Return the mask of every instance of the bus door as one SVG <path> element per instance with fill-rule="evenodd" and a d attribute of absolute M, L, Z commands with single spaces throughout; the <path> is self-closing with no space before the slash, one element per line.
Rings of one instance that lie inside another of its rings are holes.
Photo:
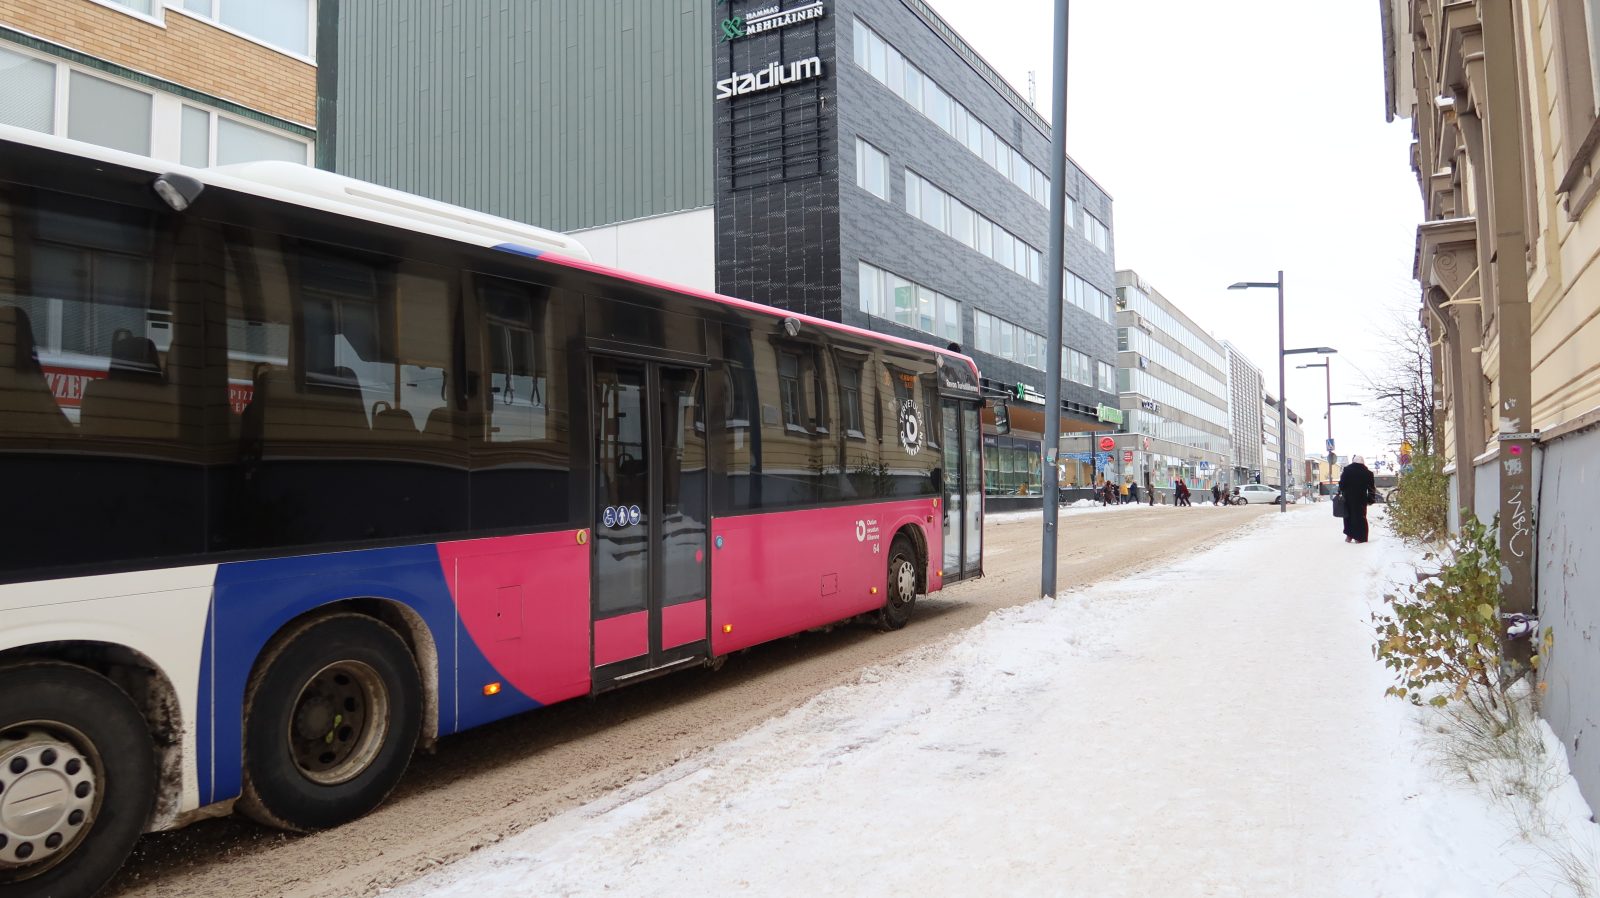
<path fill-rule="evenodd" d="M 943 549 L 942 568 L 946 582 L 980 574 L 982 551 L 982 487 L 980 415 L 978 403 L 944 398 L 941 402 L 943 493 Z"/>
<path fill-rule="evenodd" d="M 707 545 L 709 512 L 704 415 L 704 368 L 598 355 L 592 361 L 593 432 L 594 448 L 592 647 L 595 691 L 695 663 L 709 655 Z"/>

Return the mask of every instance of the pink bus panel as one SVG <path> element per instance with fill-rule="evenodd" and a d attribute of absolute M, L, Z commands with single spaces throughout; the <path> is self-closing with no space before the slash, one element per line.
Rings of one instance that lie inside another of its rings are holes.
<path fill-rule="evenodd" d="M 590 676 L 587 640 L 590 617 L 589 583 L 590 547 L 577 541 L 578 531 L 555 532 L 440 543 L 437 547 L 445 578 L 457 606 L 462 627 L 502 678 L 522 693 L 545 705 L 589 692 Z"/>
<path fill-rule="evenodd" d="M 932 497 L 872 505 L 829 508 L 718 518 L 713 520 L 713 548 L 712 653 L 719 655 L 878 608 L 885 601 L 889 545 L 898 529 L 911 524 L 924 534 L 928 559 L 942 558 L 940 510 Z M 929 590 L 937 590 L 942 584 L 932 568 L 928 571 Z"/>
<path fill-rule="evenodd" d="M 641 656 L 649 652 L 648 612 L 640 611 L 635 613 L 594 621 L 594 663 L 596 667 Z"/>
<path fill-rule="evenodd" d="M 668 649 L 704 639 L 706 635 L 706 604 L 703 599 L 679 604 L 666 606 L 662 611 L 662 649 Z"/>

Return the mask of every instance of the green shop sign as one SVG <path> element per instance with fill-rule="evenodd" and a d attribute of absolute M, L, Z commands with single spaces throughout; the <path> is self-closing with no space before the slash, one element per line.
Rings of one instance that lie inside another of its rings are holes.
<path fill-rule="evenodd" d="M 737 39 L 783 28 L 796 24 L 821 18 L 826 14 L 822 0 L 807 3 L 788 9 L 782 9 L 779 4 L 772 4 L 749 12 L 744 15 L 725 18 L 720 25 L 722 43 Z"/>
<path fill-rule="evenodd" d="M 1122 425 L 1124 418 L 1123 414 L 1120 409 L 1102 404 L 1097 405 L 1097 417 L 1099 421 Z"/>

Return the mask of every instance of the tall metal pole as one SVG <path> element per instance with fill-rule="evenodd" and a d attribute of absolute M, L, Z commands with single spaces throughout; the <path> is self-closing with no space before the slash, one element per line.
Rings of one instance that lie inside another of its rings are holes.
<path fill-rule="evenodd" d="M 1331 402 L 1331 358 L 1325 358 L 1324 364 L 1325 370 L 1326 397 L 1327 409 L 1327 424 L 1328 440 L 1330 448 L 1334 445 L 1334 438 L 1331 414 L 1332 403 Z M 1328 451 L 1333 451 L 1332 448 Z"/>
<path fill-rule="evenodd" d="M 1283 271 L 1279 269 L 1276 282 L 1278 297 L 1279 350 L 1279 373 L 1280 377 L 1279 410 L 1280 426 L 1279 430 L 1280 484 L 1281 497 L 1280 512 L 1286 514 L 1288 497 L 1287 421 L 1286 381 L 1285 360 L 1284 283 Z"/>
<path fill-rule="evenodd" d="M 1051 145 L 1051 188 L 1049 244 L 1047 252 L 1045 298 L 1048 322 L 1048 348 L 1046 363 L 1044 452 L 1045 462 L 1043 500 L 1043 550 L 1041 568 L 1041 596 L 1054 596 L 1056 592 L 1057 557 L 1057 527 L 1059 516 L 1059 482 L 1057 462 L 1060 440 L 1060 396 L 1063 298 L 1066 159 L 1065 147 L 1067 94 L 1068 0 L 1056 0 L 1054 14 L 1054 51 L 1051 105 L 1052 134 Z"/>

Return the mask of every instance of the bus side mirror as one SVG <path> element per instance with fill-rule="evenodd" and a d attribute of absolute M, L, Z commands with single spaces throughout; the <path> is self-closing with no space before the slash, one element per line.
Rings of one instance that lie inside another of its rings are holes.
<path fill-rule="evenodd" d="M 997 402 L 993 406 L 996 433 L 1000 435 L 1008 434 L 1011 430 L 1009 422 L 1009 413 L 1007 405 L 1002 402 Z"/>

